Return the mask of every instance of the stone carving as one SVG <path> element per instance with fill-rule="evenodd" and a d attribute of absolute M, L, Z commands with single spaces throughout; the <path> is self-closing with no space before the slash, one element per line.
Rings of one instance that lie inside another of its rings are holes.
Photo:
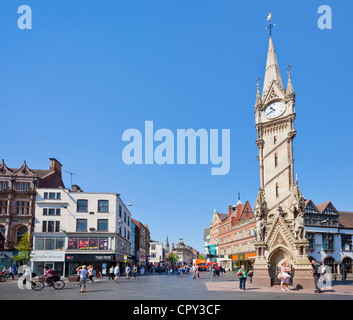
<path fill-rule="evenodd" d="M 266 218 L 266 214 L 268 211 L 267 204 L 265 200 L 265 196 L 263 191 L 260 187 L 259 190 L 258 195 L 257 197 L 254 208 L 256 218 L 257 217 L 262 218 Z"/>
<path fill-rule="evenodd" d="M 297 216 L 294 222 L 294 235 L 296 240 L 298 240 L 305 239 L 306 231 L 306 229 L 304 225 L 304 213 L 302 212 L 300 212 Z"/>
<path fill-rule="evenodd" d="M 265 237 L 265 226 L 260 216 L 257 216 L 256 219 L 256 240 L 259 242 L 263 242 Z"/>

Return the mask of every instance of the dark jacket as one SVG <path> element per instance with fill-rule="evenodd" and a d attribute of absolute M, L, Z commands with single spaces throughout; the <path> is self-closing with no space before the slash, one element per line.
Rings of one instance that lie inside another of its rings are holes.
<path fill-rule="evenodd" d="M 316 263 L 312 265 L 313 270 L 313 274 L 315 275 L 319 275 L 320 273 L 320 268 L 322 264 L 318 262 L 316 262 Z"/>

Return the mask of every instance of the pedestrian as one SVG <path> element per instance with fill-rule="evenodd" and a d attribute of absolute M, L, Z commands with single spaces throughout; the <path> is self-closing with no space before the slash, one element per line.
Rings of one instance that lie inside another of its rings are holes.
<path fill-rule="evenodd" d="M 133 265 L 132 271 L 132 275 L 135 281 L 137 279 L 138 271 L 137 267 L 135 266 L 137 265 Z"/>
<path fill-rule="evenodd" d="M 11 276 L 14 281 L 14 271 L 13 267 L 10 267 L 8 270 L 8 280 Z"/>
<path fill-rule="evenodd" d="M 86 287 L 88 271 L 86 265 L 82 265 L 84 266 L 80 266 L 77 270 L 79 272 L 80 276 L 80 287 L 81 287 L 80 291 L 81 293 L 86 292 Z"/>
<path fill-rule="evenodd" d="M 118 263 L 114 269 L 114 273 L 115 279 L 114 278 L 115 283 L 117 283 L 120 275 L 120 269 Z"/>
<path fill-rule="evenodd" d="M 284 261 L 281 266 L 281 290 L 284 291 L 289 291 L 288 286 L 289 286 L 289 282 L 291 277 L 289 273 L 291 272 L 291 269 L 286 265 L 286 261 Z M 283 287 L 285 283 L 285 290 Z"/>
<path fill-rule="evenodd" d="M 252 283 L 252 279 L 254 274 L 253 267 L 254 266 L 250 266 L 250 269 L 248 273 L 248 277 L 250 278 L 250 283 Z"/>
<path fill-rule="evenodd" d="M 237 275 L 238 275 L 240 283 L 239 284 L 239 288 L 242 290 L 246 290 L 245 288 L 247 276 L 247 272 L 244 264 L 243 264 L 240 269 Z"/>
<path fill-rule="evenodd" d="M 191 269 L 191 270 L 193 274 L 193 278 L 191 279 L 196 279 L 196 268 L 195 264 L 194 264 Z"/>
<path fill-rule="evenodd" d="M 316 290 L 313 292 L 318 293 L 322 293 L 322 291 L 318 284 L 320 276 L 320 273 L 321 263 L 314 259 L 311 261 L 312 265 L 312 272 L 314 279 L 314 283 Z"/>
<path fill-rule="evenodd" d="M 130 279 L 130 275 L 131 269 L 130 265 L 127 265 L 125 269 L 125 275 L 126 279 Z"/>
<path fill-rule="evenodd" d="M 112 265 L 109 270 L 109 276 L 108 280 L 112 279 L 113 281 L 114 279 L 114 268 Z"/>
<path fill-rule="evenodd" d="M 196 269 L 196 273 L 197 279 L 200 279 L 200 273 L 199 266 L 197 266 Z"/>
<path fill-rule="evenodd" d="M 90 281 L 91 285 L 94 281 L 93 282 L 94 273 L 94 269 L 92 265 L 91 264 L 88 268 L 88 277 Z"/>
<path fill-rule="evenodd" d="M 96 275 L 97 280 L 98 278 L 102 278 L 102 273 L 101 275 L 100 269 L 97 268 Z"/>

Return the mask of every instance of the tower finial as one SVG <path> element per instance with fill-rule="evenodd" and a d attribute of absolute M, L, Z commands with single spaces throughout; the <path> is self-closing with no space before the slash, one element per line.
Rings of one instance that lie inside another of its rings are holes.
<path fill-rule="evenodd" d="M 292 77 L 291 76 L 291 68 L 293 68 L 289 65 L 287 66 L 287 70 L 288 78 Z"/>
<path fill-rule="evenodd" d="M 271 17 L 272 19 L 272 13 L 269 13 L 268 18 L 267 16 L 267 21 L 269 21 L 269 24 L 266 29 L 269 30 L 270 37 L 272 37 L 272 30 L 275 25 L 276 24 L 272 24 Z"/>

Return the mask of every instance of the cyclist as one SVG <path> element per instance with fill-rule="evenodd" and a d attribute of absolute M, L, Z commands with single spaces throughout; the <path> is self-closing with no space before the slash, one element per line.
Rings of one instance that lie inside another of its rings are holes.
<path fill-rule="evenodd" d="M 48 268 L 50 267 L 45 266 L 44 268 L 45 270 L 45 274 L 40 278 L 43 278 L 47 276 L 48 276 L 46 280 L 47 284 L 50 286 L 52 286 L 55 281 L 57 276 L 56 272 L 52 269 Z"/>

